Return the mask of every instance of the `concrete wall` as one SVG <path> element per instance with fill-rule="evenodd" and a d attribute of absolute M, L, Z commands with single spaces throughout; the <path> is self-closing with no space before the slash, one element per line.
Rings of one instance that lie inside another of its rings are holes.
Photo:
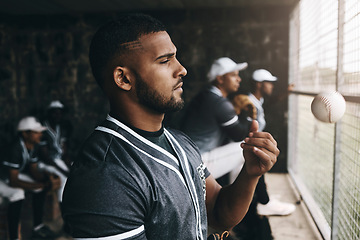
<path fill-rule="evenodd" d="M 117 14 L 108 14 L 64 16 L 0 16 L 0 145 L 11 138 L 18 120 L 23 116 L 31 114 L 41 118 L 44 114 L 44 110 L 51 100 L 60 99 L 67 107 L 67 117 L 74 125 L 73 142 L 73 152 L 91 131 L 95 125 L 105 117 L 109 109 L 106 99 L 96 84 L 91 74 L 88 59 L 88 48 L 91 37 L 98 27 L 110 18 L 116 19 Z M 165 23 L 174 42 L 178 49 L 178 59 L 188 69 L 188 74 L 185 78 L 184 97 L 187 103 L 207 82 L 205 76 L 212 61 L 217 57 L 227 56 L 238 62 L 248 61 L 250 67 L 240 74 L 243 79 L 241 92 L 246 92 L 249 79 L 253 70 L 257 68 L 266 68 L 280 78 L 275 87 L 275 93 L 285 91 L 287 84 L 288 60 L 288 27 L 290 7 L 262 7 L 243 8 L 160 11 L 147 12 Z M 285 100 L 268 106 L 268 129 L 277 139 L 282 152 L 273 171 L 286 171 L 287 124 L 285 116 L 287 105 Z M 177 128 L 183 112 L 167 115 L 165 124 Z"/>

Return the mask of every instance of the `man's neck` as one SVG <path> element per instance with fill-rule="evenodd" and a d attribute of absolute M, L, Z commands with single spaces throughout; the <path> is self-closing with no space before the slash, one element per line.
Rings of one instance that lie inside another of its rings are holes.
<path fill-rule="evenodd" d="M 228 98 L 227 97 L 229 94 L 225 91 L 222 89 L 220 89 L 221 92 L 224 98 Z"/>
<path fill-rule="evenodd" d="M 25 139 L 22 139 L 27 150 L 30 151 L 34 148 L 34 144 L 24 140 Z"/>
<path fill-rule="evenodd" d="M 120 94 L 110 98 L 110 115 L 117 119 L 126 124 L 145 131 L 151 132 L 155 132 L 160 130 L 162 126 L 163 119 L 165 114 L 157 112 L 142 104 L 140 104 L 138 99 L 131 94 L 126 92 L 120 95 Z"/>
<path fill-rule="evenodd" d="M 226 98 L 228 98 L 226 97 L 230 94 L 226 91 L 225 90 L 225 89 L 220 86 L 219 86 L 216 84 L 213 85 L 213 86 L 219 89 L 222 94 L 223 97 Z"/>
<path fill-rule="evenodd" d="M 251 93 L 259 100 L 262 98 L 263 98 L 263 97 L 260 91 L 257 90 Z"/>
<path fill-rule="evenodd" d="M 138 111 L 134 110 L 128 113 L 121 111 L 122 112 L 116 111 L 112 109 L 110 113 L 111 116 L 117 119 L 125 124 L 147 132 L 154 132 L 159 131 L 162 127 L 162 122 L 164 118 L 164 114 L 152 113 L 148 111 Z"/>

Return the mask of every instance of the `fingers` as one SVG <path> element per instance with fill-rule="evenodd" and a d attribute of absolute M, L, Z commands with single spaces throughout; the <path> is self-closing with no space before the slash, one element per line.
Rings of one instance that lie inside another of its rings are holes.
<path fill-rule="evenodd" d="M 271 169 L 274 164 L 275 164 L 277 159 L 276 155 L 272 152 L 267 150 L 268 149 L 261 149 L 254 146 L 246 146 L 246 145 L 242 148 L 244 149 L 244 153 L 246 152 L 250 152 L 254 155 L 255 155 L 258 160 L 258 161 L 256 164 L 257 167 L 259 164 L 265 167 L 265 171 L 267 171 Z"/>
<path fill-rule="evenodd" d="M 277 143 L 270 133 L 264 132 L 256 132 L 254 131 L 249 133 L 249 135 L 240 146 L 244 149 L 243 153 L 245 158 L 246 163 L 246 169 L 249 174 L 258 176 L 263 174 L 271 169 L 277 161 L 277 156 L 281 153 L 277 147 Z M 258 122 L 253 121 L 252 127 L 256 128 Z"/>
<path fill-rule="evenodd" d="M 267 144 L 267 141 L 269 141 L 276 146 L 277 146 L 277 142 L 276 141 L 270 133 L 266 132 L 259 132 L 251 131 L 251 128 L 250 131 L 247 141 L 244 142 L 251 144 L 255 144 L 255 146 L 257 142 L 258 143 L 263 142 L 263 144 Z"/>
<path fill-rule="evenodd" d="M 277 157 L 280 153 L 279 149 L 277 147 L 277 143 L 270 133 L 263 132 L 249 132 L 249 137 L 245 138 L 244 142 L 241 147 L 245 150 L 250 150 L 254 152 L 257 155 L 256 151 L 259 150 L 263 151 L 267 154 L 273 154 Z"/>
<path fill-rule="evenodd" d="M 258 131 L 259 127 L 259 125 L 257 121 L 255 120 L 253 120 L 251 124 L 249 132 L 250 132 L 249 135 L 250 138 L 250 134 L 254 134 L 253 133 Z"/>

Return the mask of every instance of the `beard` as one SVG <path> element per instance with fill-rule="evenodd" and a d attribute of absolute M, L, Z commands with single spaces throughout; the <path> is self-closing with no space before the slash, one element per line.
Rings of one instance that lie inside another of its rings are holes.
<path fill-rule="evenodd" d="M 169 98 L 156 91 L 156 90 L 150 87 L 142 78 L 139 74 L 135 72 L 136 78 L 136 83 L 135 85 L 136 89 L 136 93 L 140 103 L 149 108 L 157 112 L 162 113 L 166 113 L 175 112 L 181 110 L 184 106 L 184 101 L 181 97 L 180 100 L 176 100 L 174 96 L 172 94 L 170 98 Z"/>

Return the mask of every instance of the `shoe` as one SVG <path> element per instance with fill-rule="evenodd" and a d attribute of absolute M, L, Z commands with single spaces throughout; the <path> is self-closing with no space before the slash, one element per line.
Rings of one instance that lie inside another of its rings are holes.
<path fill-rule="evenodd" d="M 51 240 L 56 238 L 57 236 L 58 238 L 58 234 L 54 232 L 47 226 L 43 224 L 40 225 L 33 229 L 32 234 L 32 240 L 39 240 L 44 239 Z"/>
<path fill-rule="evenodd" d="M 296 208 L 296 207 L 294 204 L 282 202 L 276 199 L 272 199 L 274 200 L 270 200 L 267 204 L 262 204 L 258 203 L 257 206 L 257 211 L 258 215 L 265 216 L 285 216 L 290 214 L 294 212 Z"/>

